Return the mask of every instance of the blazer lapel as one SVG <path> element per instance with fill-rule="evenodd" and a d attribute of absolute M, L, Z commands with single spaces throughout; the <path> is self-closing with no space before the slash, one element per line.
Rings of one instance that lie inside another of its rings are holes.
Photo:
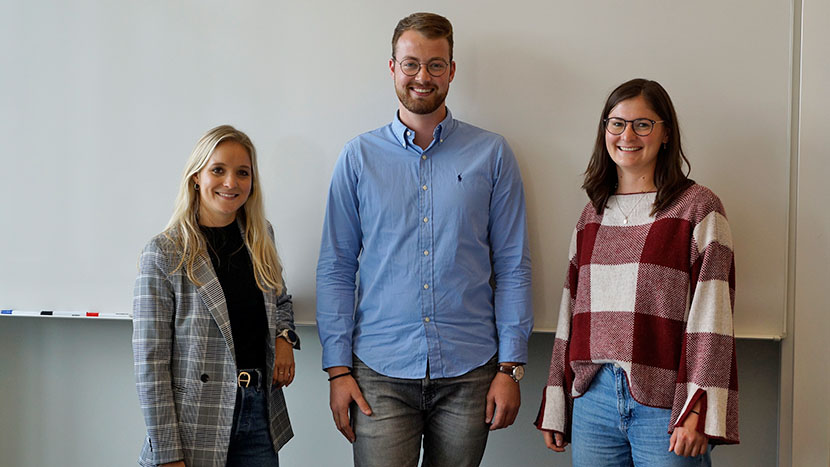
<path fill-rule="evenodd" d="M 201 254 L 195 259 L 194 270 L 195 276 L 202 285 L 198 288 L 198 292 L 201 298 L 220 330 L 230 351 L 231 355 L 235 362 L 235 351 L 229 316 L 225 296 L 220 283 L 211 263 L 206 254 Z"/>

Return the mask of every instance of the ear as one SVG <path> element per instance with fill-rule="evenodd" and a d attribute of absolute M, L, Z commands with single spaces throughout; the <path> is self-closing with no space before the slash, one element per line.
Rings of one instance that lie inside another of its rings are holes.
<path fill-rule="evenodd" d="M 393 78 L 394 80 L 395 68 L 396 62 L 394 58 L 390 58 L 389 61 L 390 76 L 394 77 Z"/>
<path fill-rule="evenodd" d="M 453 61 L 452 60 L 450 64 L 449 81 L 451 83 L 453 81 L 456 70 L 456 63 Z"/>
<path fill-rule="evenodd" d="M 192 178 L 194 182 L 198 184 L 199 182 L 199 172 L 198 172 L 194 174 L 193 174 Z"/>

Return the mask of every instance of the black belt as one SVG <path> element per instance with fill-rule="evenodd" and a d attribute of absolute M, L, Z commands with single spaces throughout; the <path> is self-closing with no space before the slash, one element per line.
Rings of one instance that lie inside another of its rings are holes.
<path fill-rule="evenodd" d="M 263 379 L 264 379 L 262 370 L 257 368 L 258 369 L 241 369 L 237 371 L 237 383 L 238 387 L 246 388 L 250 387 L 259 389 L 262 388 Z"/>

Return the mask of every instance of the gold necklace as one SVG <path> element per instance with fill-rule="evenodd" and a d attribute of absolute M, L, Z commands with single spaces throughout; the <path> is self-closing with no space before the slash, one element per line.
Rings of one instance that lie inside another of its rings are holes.
<path fill-rule="evenodd" d="M 629 218 L 634 212 L 636 208 L 639 204 L 641 200 L 645 197 L 645 193 L 641 193 L 637 201 L 631 209 L 627 215 L 624 210 L 623 210 L 619 202 L 619 196 L 621 195 L 616 195 L 615 202 L 618 209 L 624 217 L 623 224 L 628 224 Z"/>

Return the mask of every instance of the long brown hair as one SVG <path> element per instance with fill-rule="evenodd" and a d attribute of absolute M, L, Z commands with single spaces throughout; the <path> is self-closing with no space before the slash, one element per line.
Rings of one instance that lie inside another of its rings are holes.
<path fill-rule="evenodd" d="M 610 196 L 614 195 L 617 187 L 617 175 L 616 166 L 607 150 L 605 139 L 605 120 L 613 109 L 619 102 L 640 96 L 644 98 L 653 111 L 660 117 L 667 132 L 668 140 L 659 150 L 654 175 L 654 182 L 657 192 L 651 213 L 653 215 L 673 202 L 686 188 L 695 182 L 688 177 L 691 167 L 682 149 L 679 125 L 673 104 L 667 92 L 658 82 L 644 79 L 633 79 L 618 86 L 609 96 L 603 108 L 597 128 L 597 137 L 591 158 L 585 173 L 583 187 L 598 215 L 602 214 Z M 687 166 L 684 174 L 683 164 Z"/>

